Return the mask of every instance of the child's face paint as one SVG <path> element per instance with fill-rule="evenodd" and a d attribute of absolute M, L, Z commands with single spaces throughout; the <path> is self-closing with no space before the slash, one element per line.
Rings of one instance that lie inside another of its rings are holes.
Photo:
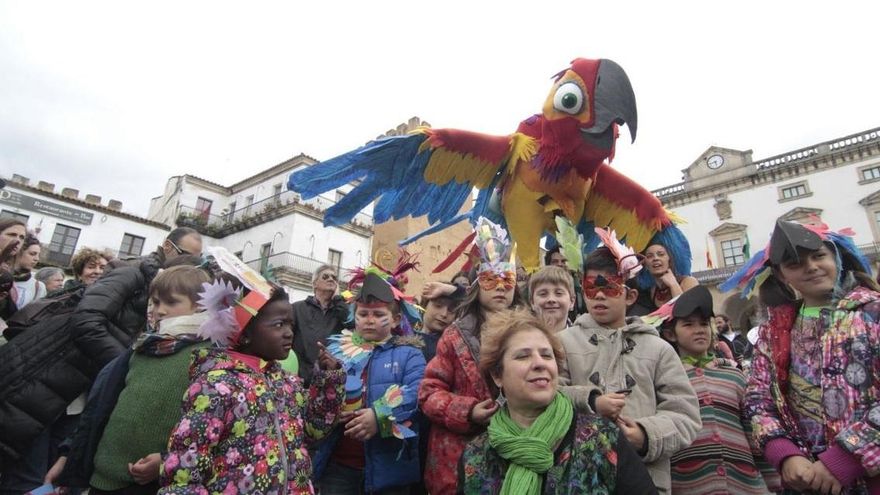
<path fill-rule="evenodd" d="M 371 341 L 380 341 L 385 340 L 398 325 L 400 321 L 400 315 L 394 315 L 387 305 L 383 304 L 375 305 L 370 305 L 358 303 L 356 308 L 355 317 L 355 331 L 365 339 Z"/>

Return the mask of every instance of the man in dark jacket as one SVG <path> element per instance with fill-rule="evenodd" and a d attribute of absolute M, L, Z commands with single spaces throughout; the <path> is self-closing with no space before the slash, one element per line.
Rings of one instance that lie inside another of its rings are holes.
<path fill-rule="evenodd" d="M 81 351 L 101 368 L 126 349 L 137 335 L 145 329 L 149 286 L 158 271 L 181 255 L 201 255 L 202 241 L 200 234 L 192 228 L 180 227 L 170 232 L 156 251 L 147 255 L 133 265 L 116 268 L 88 288 L 73 315 L 70 322 L 73 339 Z"/>
<path fill-rule="evenodd" d="M 310 383 L 313 369 L 319 351 L 318 342 L 325 343 L 328 336 L 340 332 L 344 327 L 349 317 L 349 308 L 341 296 L 337 295 L 338 285 L 338 268 L 330 265 L 323 265 L 314 272 L 312 281 L 315 294 L 293 304 L 294 320 L 294 329 L 293 348 L 299 361 L 299 373 L 306 383 Z"/>

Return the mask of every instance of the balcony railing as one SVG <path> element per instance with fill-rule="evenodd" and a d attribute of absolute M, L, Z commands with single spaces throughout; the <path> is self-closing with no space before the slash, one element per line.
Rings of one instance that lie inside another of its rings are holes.
<path fill-rule="evenodd" d="M 297 281 L 303 284 L 311 285 L 311 277 L 320 266 L 329 264 L 328 262 L 315 259 L 289 252 L 280 252 L 268 256 L 247 261 L 246 264 L 258 272 L 265 273 L 267 268 L 271 268 L 274 278 L 283 283 L 291 284 Z M 349 269 L 339 267 L 338 272 L 340 282 L 345 283 L 349 278 Z"/>
<path fill-rule="evenodd" d="M 336 202 L 319 196 L 303 201 L 297 192 L 285 191 L 278 194 L 222 215 L 209 214 L 188 206 L 180 206 L 177 221 L 178 225 L 193 227 L 205 234 L 214 237 L 221 237 L 254 225 L 265 222 L 296 210 L 305 213 L 323 217 L 323 213 Z M 372 216 L 360 211 L 350 222 L 351 226 L 367 231 L 371 230 L 373 223 Z"/>

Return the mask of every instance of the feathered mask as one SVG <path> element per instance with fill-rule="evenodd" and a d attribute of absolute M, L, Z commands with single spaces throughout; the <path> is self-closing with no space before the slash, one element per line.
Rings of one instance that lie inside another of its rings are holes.
<path fill-rule="evenodd" d="M 595 232 L 603 244 L 611 253 L 617 261 L 618 273 L 624 280 L 628 280 L 636 276 L 642 268 L 642 256 L 636 253 L 632 248 L 627 246 L 619 241 L 615 231 L 610 229 L 604 229 L 596 227 Z"/>
<path fill-rule="evenodd" d="M 476 227 L 475 241 L 480 253 L 481 262 L 478 272 L 478 279 L 482 288 L 489 290 L 488 285 L 494 281 L 496 288 L 499 283 L 509 289 L 516 286 L 515 247 L 509 240 L 506 231 L 500 226 L 482 217 Z"/>
<path fill-rule="evenodd" d="M 243 330 L 251 320 L 268 301 L 271 297 L 272 287 L 263 277 L 225 249 L 221 247 L 210 247 L 206 250 L 224 272 L 236 278 L 249 291 L 244 297 L 242 289 L 237 289 L 229 282 L 222 280 L 216 280 L 212 283 L 203 283 L 203 290 L 199 295 L 198 305 L 208 313 L 209 317 L 199 328 L 198 335 L 203 338 L 210 339 L 216 346 L 235 347 L 238 343 Z"/>
<path fill-rule="evenodd" d="M 790 259 L 799 261 L 798 248 L 813 250 L 819 249 L 824 242 L 829 242 L 834 252 L 838 269 L 837 285 L 839 285 L 843 276 L 843 260 L 840 252 L 848 253 L 857 264 L 856 269 L 870 273 L 870 264 L 851 239 L 855 234 L 849 227 L 834 232 L 817 216 L 811 214 L 810 225 L 778 220 L 770 240 L 765 248 L 760 250 L 726 281 L 718 286 L 721 291 L 726 292 L 736 288 L 740 289 L 742 298 L 748 299 L 757 292 L 760 287 L 772 274 L 772 267 Z"/>

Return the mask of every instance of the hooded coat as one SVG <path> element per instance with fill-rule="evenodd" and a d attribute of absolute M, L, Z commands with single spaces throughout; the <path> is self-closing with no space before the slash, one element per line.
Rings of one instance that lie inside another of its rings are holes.
<path fill-rule="evenodd" d="M 630 389 L 623 414 L 635 420 L 645 432 L 647 445 L 641 456 L 660 493 L 669 493 L 671 485 L 670 470 L 670 455 L 691 444 L 701 428 L 700 410 L 697 398 L 679 358 L 672 346 L 660 338 L 656 330 L 637 317 L 627 317 L 625 327 L 614 329 L 601 326 L 588 313 L 578 318 L 573 326 L 564 330 L 558 334 L 565 350 L 567 364 L 560 372 L 560 389 L 572 399 L 578 410 L 592 412 L 590 396 Z"/>

